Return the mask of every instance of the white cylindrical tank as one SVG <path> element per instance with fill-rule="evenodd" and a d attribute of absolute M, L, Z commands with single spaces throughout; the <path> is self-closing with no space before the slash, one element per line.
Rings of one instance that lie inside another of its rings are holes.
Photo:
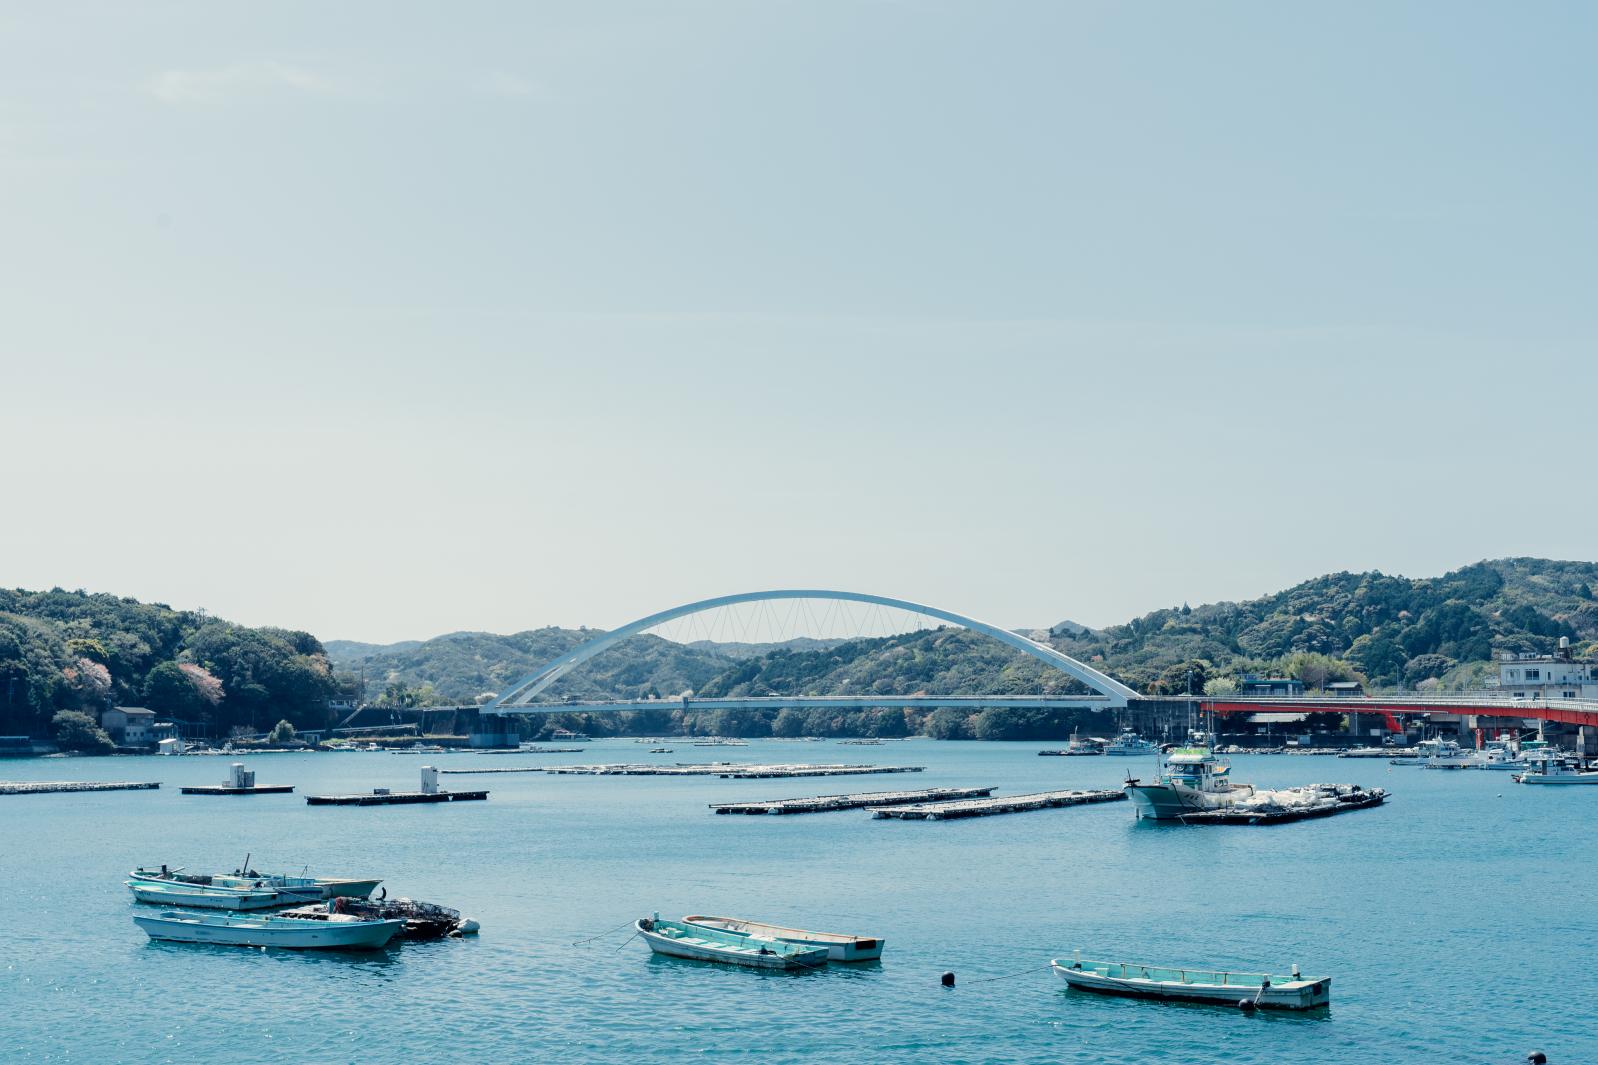
<path fill-rule="evenodd" d="M 438 769 L 431 766 L 423 766 L 421 770 L 421 789 L 423 794 L 437 794 L 439 790 L 438 783 Z"/>
<path fill-rule="evenodd" d="M 230 775 L 227 786 L 234 788 L 248 788 L 254 786 L 254 771 L 246 771 L 242 763 L 232 763 L 230 770 Z"/>

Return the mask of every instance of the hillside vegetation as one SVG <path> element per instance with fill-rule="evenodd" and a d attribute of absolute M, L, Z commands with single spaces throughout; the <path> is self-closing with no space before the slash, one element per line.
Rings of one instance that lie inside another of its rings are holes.
<path fill-rule="evenodd" d="M 45 734 L 55 712 L 134 702 L 221 733 L 234 726 L 267 728 L 282 717 L 303 728 L 326 723 L 326 699 L 354 682 L 333 672 L 365 671 L 368 701 L 395 707 L 477 702 L 597 635 L 593 630 L 545 628 L 506 636 L 467 632 L 389 646 L 335 640 L 326 648 L 307 632 L 243 627 L 154 604 L 80 592 L 0 591 L 0 731 Z M 1152 695 L 1228 691 L 1243 673 L 1286 673 L 1315 687 L 1330 680 L 1357 678 L 1374 687 L 1468 687 L 1482 683 L 1497 652 L 1549 652 L 1566 636 L 1581 654 L 1598 652 L 1598 564 L 1517 558 L 1477 563 L 1438 577 L 1413 579 L 1372 572 L 1328 574 L 1260 599 L 1163 609 L 1101 631 L 1060 624 L 1049 639 L 1057 647 Z M 667 698 L 688 690 L 706 696 L 834 694 L 932 695 L 1081 692 L 1071 678 L 989 638 L 946 627 L 881 638 L 760 645 L 679 644 L 646 635 L 623 642 L 568 674 L 543 693 L 546 701 Z M 648 730 L 792 735 L 913 734 L 1022 738 L 1059 735 L 1077 721 L 1073 715 L 991 711 L 978 715 L 892 711 L 675 712 L 663 708 L 635 718 L 570 718 L 594 733 L 632 726 Z"/>
<path fill-rule="evenodd" d="M 58 713 L 75 712 L 95 716 L 109 704 L 145 706 L 194 730 L 221 735 L 236 727 L 266 729 L 285 718 L 300 728 L 325 724 L 328 700 L 338 689 L 330 664 L 318 639 L 303 631 L 242 627 L 201 614 L 109 595 L 56 589 L 46 592 L 0 589 L 0 733 L 47 736 Z"/>

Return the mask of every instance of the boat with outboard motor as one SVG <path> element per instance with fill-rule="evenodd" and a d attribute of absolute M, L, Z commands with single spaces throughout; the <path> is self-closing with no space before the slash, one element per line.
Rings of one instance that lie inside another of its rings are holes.
<path fill-rule="evenodd" d="M 1102 754 L 1110 756 L 1135 756 L 1157 754 L 1160 749 L 1156 744 L 1142 738 L 1131 727 L 1120 730 L 1118 735 L 1103 746 Z"/>
<path fill-rule="evenodd" d="M 880 937 L 866 937 L 843 934 L 816 932 L 727 917 L 691 915 L 682 917 L 682 924 L 743 937 L 769 940 L 826 949 L 829 962 L 860 962 L 880 959 L 885 943 Z"/>
<path fill-rule="evenodd" d="M 635 923 L 636 931 L 654 953 L 686 959 L 765 969 L 812 969 L 824 967 L 828 959 L 828 948 L 741 935 L 661 919 L 658 914 L 641 919 Z"/>
<path fill-rule="evenodd" d="M 1308 1009 L 1329 1005 L 1331 977 L 1304 978 L 1295 963 L 1289 975 L 1221 971 L 1082 960 L 1078 950 L 1070 960 L 1054 959 L 1051 969 L 1070 986 L 1080 990 L 1138 998 L 1219 1003 L 1245 1008 Z"/>
<path fill-rule="evenodd" d="M 403 930 L 404 921 L 396 919 L 369 920 L 355 917 L 334 921 L 307 920 L 302 917 L 286 915 L 231 915 L 181 910 L 171 910 L 150 916 L 135 914 L 133 920 L 152 940 L 257 947 L 274 947 L 292 949 L 379 949 Z"/>
<path fill-rule="evenodd" d="M 127 880 L 126 884 L 137 902 L 171 908 L 196 908 L 232 911 L 248 911 L 271 908 L 301 901 L 299 897 L 284 898 L 275 890 L 216 891 L 179 884 Z"/>
<path fill-rule="evenodd" d="M 381 879 L 352 879 L 263 874 L 250 869 L 247 862 L 232 874 L 194 874 L 185 872 L 183 867 L 153 869 L 138 867 L 129 874 L 131 880 L 147 883 L 179 885 L 186 890 L 213 894 L 246 892 L 275 891 L 284 897 L 284 904 L 322 900 L 335 897 L 367 897 L 381 884 Z"/>

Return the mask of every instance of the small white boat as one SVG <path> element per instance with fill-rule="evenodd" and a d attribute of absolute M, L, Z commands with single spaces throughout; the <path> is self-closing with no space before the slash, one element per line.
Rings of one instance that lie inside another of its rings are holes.
<path fill-rule="evenodd" d="M 353 917 L 342 920 L 311 920 L 275 915 L 239 916 L 173 910 L 150 916 L 135 915 L 133 919 L 151 939 L 192 943 L 297 949 L 379 949 L 403 930 L 403 920 L 365 920 Z"/>
<path fill-rule="evenodd" d="M 1103 754 L 1110 756 L 1135 756 L 1156 754 L 1160 751 L 1157 745 L 1139 736 L 1134 730 L 1128 728 L 1122 730 L 1117 736 L 1103 747 Z"/>
<path fill-rule="evenodd" d="M 824 967 L 828 959 L 828 949 L 734 934 L 665 920 L 656 915 L 636 921 L 636 930 L 654 953 L 688 959 L 766 969 L 808 969 Z"/>
<path fill-rule="evenodd" d="M 1561 762 L 1553 761 L 1540 762 L 1540 768 L 1517 774 L 1511 778 L 1520 784 L 1553 785 L 1598 785 L 1598 771 L 1573 769 Z"/>
<path fill-rule="evenodd" d="M 235 911 L 247 911 L 269 908 L 299 901 L 299 897 L 282 898 L 278 892 L 270 890 L 254 891 L 211 891 L 204 889 L 191 889 L 183 885 L 130 880 L 125 882 L 137 902 L 173 908 L 196 908 Z"/>
<path fill-rule="evenodd" d="M 682 918 L 682 924 L 738 936 L 751 937 L 826 949 L 828 960 L 835 962 L 858 962 L 880 959 L 885 943 L 884 939 L 843 934 L 816 932 L 732 918 L 715 916 L 690 915 Z"/>
<path fill-rule="evenodd" d="M 1303 978 L 1295 965 L 1290 976 L 1174 968 L 1119 962 L 1097 962 L 1074 959 L 1054 959 L 1052 969 L 1073 988 L 1100 993 L 1143 998 L 1221 1003 L 1249 1008 L 1308 1009 L 1329 1004 L 1331 978 Z"/>

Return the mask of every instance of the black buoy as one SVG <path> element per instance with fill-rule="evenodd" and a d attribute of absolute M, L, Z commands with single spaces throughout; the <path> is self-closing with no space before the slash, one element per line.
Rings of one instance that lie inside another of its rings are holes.
<path fill-rule="evenodd" d="M 951 988 L 955 986 L 956 979 L 954 972 L 943 972 L 941 979 L 942 986 Z"/>
<path fill-rule="evenodd" d="M 1255 1002 L 1250 999 L 1242 999 L 1237 1003 L 1237 1007 L 1245 1013 L 1251 1013 L 1255 1011 L 1257 1007 Z"/>
<path fill-rule="evenodd" d="M 1546 1055 L 1540 1051 L 1532 1051 L 1527 1056 L 1527 1061 L 1533 1065 L 1546 1065 L 1547 1061 Z"/>

